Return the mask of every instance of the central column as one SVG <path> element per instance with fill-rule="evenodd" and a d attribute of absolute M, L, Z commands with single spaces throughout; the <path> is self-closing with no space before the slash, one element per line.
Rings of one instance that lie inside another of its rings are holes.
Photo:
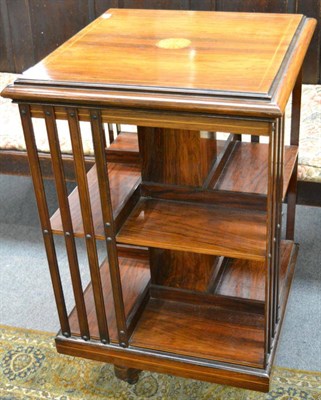
<path fill-rule="evenodd" d="M 142 159 L 142 180 L 145 185 L 151 184 L 164 185 L 164 189 L 173 191 L 173 196 L 178 187 L 201 189 L 217 156 L 216 140 L 202 138 L 199 131 L 171 129 L 138 127 L 139 146 Z M 205 291 L 209 290 L 212 275 L 217 264 L 217 257 L 209 255 L 187 252 L 150 248 L 150 261 L 152 284 L 195 291 Z"/>

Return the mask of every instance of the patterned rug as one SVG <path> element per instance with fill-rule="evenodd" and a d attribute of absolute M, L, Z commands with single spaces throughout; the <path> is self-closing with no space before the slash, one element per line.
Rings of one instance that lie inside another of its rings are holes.
<path fill-rule="evenodd" d="M 148 372 L 141 373 L 139 381 L 134 385 L 130 385 L 116 379 L 111 365 L 60 355 L 56 351 L 54 345 L 53 334 L 32 331 L 23 329 L 0 326 L 0 400 L 16 400 L 47 399 L 66 400 L 81 399 L 88 400 L 111 399 L 132 400 L 136 399 L 167 400 L 213 399 L 228 400 L 270 400 L 274 399 L 287 400 L 321 400 L 321 373 L 292 370 L 278 367 L 274 368 L 271 390 L 268 394 L 238 389 L 225 386 Z"/>

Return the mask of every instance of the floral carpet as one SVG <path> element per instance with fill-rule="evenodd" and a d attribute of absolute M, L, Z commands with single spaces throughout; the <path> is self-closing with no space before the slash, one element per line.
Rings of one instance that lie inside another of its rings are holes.
<path fill-rule="evenodd" d="M 142 372 L 139 381 L 134 385 L 130 385 L 115 378 L 111 365 L 60 355 L 55 350 L 53 334 L 32 331 L 23 329 L 0 326 L 0 400 L 15 400 L 48 399 L 67 400 L 80 399 L 89 400 L 110 399 L 133 400 L 137 399 L 178 400 L 200 399 L 241 400 L 270 400 L 274 399 L 287 400 L 321 400 L 321 373 L 292 370 L 278 367 L 274 367 L 271 391 L 267 394 L 214 384 L 148 372 Z"/>

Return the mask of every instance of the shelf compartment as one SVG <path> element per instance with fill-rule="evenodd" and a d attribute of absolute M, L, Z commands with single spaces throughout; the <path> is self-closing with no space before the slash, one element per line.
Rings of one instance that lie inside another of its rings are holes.
<path fill-rule="evenodd" d="M 151 297 L 132 335 L 130 345 L 135 347 L 193 357 L 259 368 L 264 368 L 264 302 L 264 286 L 257 284 L 265 275 L 264 263 L 239 260 L 229 260 L 213 295 L 206 293 L 199 295 L 194 292 L 186 292 L 186 300 L 181 292 L 174 289 L 155 287 L 151 292 Z M 297 254 L 297 246 L 291 241 L 282 241 L 281 249 L 280 298 L 280 318 L 283 319 L 287 297 L 289 292 Z M 246 281 L 245 291 L 240 291 L 236 284 L 236 277 L 241 286 Z"/>
<path fill-rule="evenodd" d="M 222 255 L 234 258 L 251 259 L 261 261 L 265 260 L 266 246 L 266 213 L 262 211 L 257 211 L 237 209 L 232 209 L 210 205 L 158 200 L 145 198 L 142 197 L 117 235 L 117 242 L 125 244 L 143 246 L 216 255 Z"/>
<path fill-rule="evenodd" d="M 218 295 L 229 296 L 236 298 L 248 299 L 260 301 L 265 301 L 265 282 L 266 270 L 264 262 L 243 260 L 239 259 L 229 259 L 224 265 L 215 289 L 214 293 Z M 284 297 L 283 291 L 286 286 L 289 271 L 288 267 L 293 255 L 294 243 L 291 241 L 284 241 L 281 242 L 280 284 L 280 300 Z"/>
<path fill-rule="evenodd" d="M 106 150 L 106 155 L 109 162 L 129 163 L 140 164 L 140 158 L 137 133 L 125 132 L 121 132 L 110 145 Z"/>
<path fill-rule="evenodd" d="M 185 304 L 185 303 L 151 298 L 148 303 L 132 335 L 130 342 L 131 346 L 192 357 L 263 368 L 264 360 L 264 314 L 240 311 L 207 304 Z"/>
<path fill-rule="evenodd" d="M 108 171 L 114 219 L 117 220 L 126 204 L 133 196 L 141 181 L 141 177 L 140 168 L 135 165 L 116 163 L 108 163 Z M 105 239 L 104 232 L 103 222 L 99 191 L 96 166 L 93 166 L 87 174 L 88 184 L 96 239 Z M 76 188 L 69 196 L 69 203 L 74 233 L 75 237 L 84 237 L 84 232 L 79 197 L 78 188 Z M 53 233 L 63 235 L 63 229 L 60 210 L 59 208 L 51 218 L 51 226 Z"/>
<path fill-rule="evenodd" d="M 137 308 L 144 300 L 146 295 L 146 291 L 150 281 L 150 273 L 148 257 L 148 253 L 146 250 L 146 256 L 142 256 L 142 252 L 135 249 L 129 255 L 127 250 L 127 254 L 119 257 L 119 263 L 125 312 L 126 318 L 130 319 Z M 118 342 L 118 337 L 113 297 L 110 278 L 109 265 L 106 258 L 101 267 L 100 270 L 105 307 L 110 338 L 111 342 Z M 92 286 L 90 282 L 84 293 L 84 295 L 91 338 L 99 340 L 99 333 L 94 301 Z M 69 317 L 69 321 L 71 329 L 72 335 L 76 336 L 80 336 L 80 332 L 76 309 L 73 309 Z"/>
<path fill-rule="evenodd" d="M 237 142 L 223 170 L 219 179 L 214 188 L 220 190 L 239 192 L 243 192 L 267 195 L 268 179 L 268 171 L 267 169 L 269 144 Z M 284 200 L 298 154 L 298 146 L 285 146 L 284 157 L 283 198 Z"/>

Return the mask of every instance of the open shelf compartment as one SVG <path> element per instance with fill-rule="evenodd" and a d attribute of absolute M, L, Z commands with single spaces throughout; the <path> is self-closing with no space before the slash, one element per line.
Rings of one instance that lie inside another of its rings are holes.
<path fill-rule="evenodd" d="M 124 307 L 126 318 L 130 319 L 130 317 L 135 311 L 136 307 L 144 301 L 150 281 L 150 271 L 147 251 L 141 250 L 131 249 L 120 249 L 119 265 L 124 303 Z M 118 342 L 118 337 L 114 303 L 109 268 L 109 264 L 107 258 L 102 264 L 100 268 L 100 272 L 104 297 L 104 301 L 110 340 L 115 343 Z M 84 293 L 86 307 L 88 319 L 90 334 L 92 338 L 99 340 L 99 332 L 94 300 L 92 284 L 90 282 Z M 81 337 L 76 308 L 74 308 L 69 317 L 69 321 L 72 335 Z"/>
<path fill-rule="evenodd" d="M 267 183 L 268 177 L 268 155 L 269 145 L 261 143 L 250 143 L 237 141 L 220 176 L 213 189 L 237 192 L 242 192 L 267 195 Z M 298 146 L 285 146 L 284 151 L 283 189 L 283 199 L 285 198 L 291 177 L 296 163 L 298 152 Z"/>
<path fill-rule="evenodd" d="M 214 293 L 218 301 L 211 304 L 207 301 L 202 301 L 202 295 L 197 302 L 188 302 L 177 301 L 167 298 L 150 298 L 131 338 L 131 346 L 187 356 L 259 368 L 264 368 L 264 303 L 255 299 L 264 300 L 264 288 L 257 286 L 257 278 L 264 278 L 264 264 L 253 261 L 246 261 L 238 273 L 238 286 L 244 286 L 248 294 L 254 294 L 254 299 L 244 296 L 248 303 L 240 301 L 235 283 L 227 274 L 223 273 Z M 297 246 L 290 241 L 283 241 L 281 249 L 280 307 L 282 320 L 293 274 L 297 253 Z M 225 301 L 221 301 L 222 284 L 225 288 L 224 295 Z M 228 267 L 240 260 L 232 260 Z M 230 303 L 226 299 L 231 298 Z M 238 306 L 241 302 L 243 307 Z M 257 269 L 259 263 L 261 268 Z"/>
<path fill-rule="evenodd" d="M 116 238 L 119 243 L 142 246 L 162 248 L 171 250 L 186 251 L 215 255 L 223 255 L 229 257 L 250 259 L 264 261 L 266 252 L 266 213 L 262 211 L 257 211 L 237 209 L 232 209 L 210 205 L 169 201 L 141 198 L 129 217 L 120 230 Z"/>
<path fill-rule="evenodd" d="M 110 162 L 108 165 L 108 172 L 111 195 L 111 200 L 113 211 L 113 216 L 116 221 L 127 202 L 131 199 L 138 187 L 141 181 L 141 175 L 139 166 L 135 165 L 120 163 L 114 163 Z M 96 166 L 94 165 L 90 170 L 87 175 L 93 221 L 96 239 L 105 240 L 103 222 L 98 183 Z M 75 237 L 84 237 L 84 231 L 79 198 L 78 187 L 76 187 L 69 197 L 69 203 L 74 233 Z M 53 215 L 50 220 L 53 233 L 63 235 L 63 229 L 60 208 Z"/>

